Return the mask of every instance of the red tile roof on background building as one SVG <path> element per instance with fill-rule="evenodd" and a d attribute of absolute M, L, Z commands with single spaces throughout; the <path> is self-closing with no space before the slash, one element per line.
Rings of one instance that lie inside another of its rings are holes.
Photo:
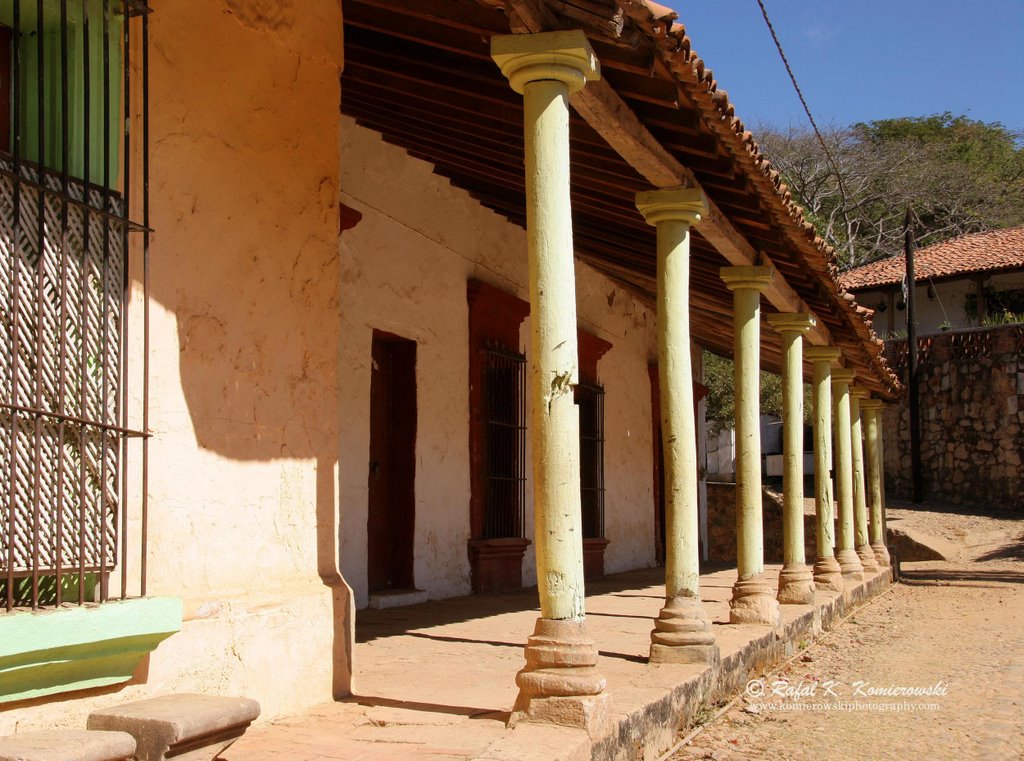
<path fill-rule="evenodd" d="M 951 239 L 919 250 L 915 254 L 915 276 L 917 283 L 928 279 L 946 278 L 954 276 L 1024 268 L 1024 226 L 973 234 Z M 842 285 L 850 291 L 900 283 L 904 279 L 905 267 L 905 257 L 901 255 L 878 261 L 850 270 L 841 276 Z"/>

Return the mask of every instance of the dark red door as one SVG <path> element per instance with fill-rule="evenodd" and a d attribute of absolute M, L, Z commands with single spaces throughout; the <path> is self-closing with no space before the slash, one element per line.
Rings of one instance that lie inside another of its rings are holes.
<path fill-rule="evenodd" d="M 415 455 L 416 421 L 415 342 L 379 331 L 374 331 L 372 345 L 370 448 L 368 484 L 368 584 L 370 592 L 414 588 L 413 567 L 413 545 L 415 522 Z"/>

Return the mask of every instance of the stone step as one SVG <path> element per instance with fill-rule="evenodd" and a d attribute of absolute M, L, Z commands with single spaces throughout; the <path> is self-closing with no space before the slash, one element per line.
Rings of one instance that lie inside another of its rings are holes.
<path fill-rule="evenodd" d="M 237 698 L 191 694 L 174 694 L 126 704 L 93 712 L 88 719 L 88 729 L 123 731 L 134 737 L 137 745 L 136 754 L 137 761 L 159 761 L 171 757 L 179 761 L 212 761 L 245 732 L 253 720 L 259 716 L 260 708 L 256 701 L 242 697 Z"/>
<path fill-rule="evenodd" d="M 49 730 L 21 733 L 0 738 L 0 761 L 127 761 L 135 757 L 136 740 L 128 733 L 116 731 L 71 730 Z"/>
<path fill-rule="evenodd" d="M 383 609 L 420 604 L 429 600 L 428 592 L 422 590 L 397 589 L 371 593 L 368 606 L 373 609 Z"/>

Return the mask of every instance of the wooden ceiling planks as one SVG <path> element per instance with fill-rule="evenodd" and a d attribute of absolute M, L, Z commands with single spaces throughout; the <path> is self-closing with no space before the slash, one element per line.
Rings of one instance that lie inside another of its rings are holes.
<path fill-rule="evenodd" d="M 477 0 L 344 0 L 346 64 L 342 81 L 342 112 L 435 167 L 435 171 L 488 207 L 521 227 L 524 223 L 522 123 L 522 98 L 512 91 L 489 55 L 489 37 L 511 31 L 504 12 Z M 653 75 L 656 63 L 648 39 L 634 35 L 628 45 L 617 39 L 596 37 L 588 28 L 607 80 L 662 144 L 696 175 L 708 194 L 752 245 L 767 254 L 784 278 L 830 329 L 844 333 L 844 322 L 830 313 L 829 295 L 794 255 L 759 197 L 748 185 L 747 175 L 682 90 L 673 83 Z M 573 225 L 578 256 L 617 283 L 652 304 L 654 296 L 655 236 L 634 207 L 634 194 L 651 186 L 574 112 L 571 123 Z M 693 330 L 695 339 L 718 353 L 732 353 L 732 296 L 717 275 L 726 262 L 699 234 L 693 236 L 692 282 Z M 762 361 L 766 367 L 778 372 L 781 352 L 778 335 L 767 327 L 762 331 Z M 837 344 L 849 337 L 836 335 Z M 856 338 L 846 344 L 856 349 Z"/>

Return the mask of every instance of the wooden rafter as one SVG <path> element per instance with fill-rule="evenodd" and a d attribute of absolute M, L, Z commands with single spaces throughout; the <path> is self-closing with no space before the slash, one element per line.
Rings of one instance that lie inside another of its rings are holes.
<path fill-rule="evenodd" d="M 571 104 L 587 123 L 639 173 L 658 188 L 682 186 L 704 190 L 693 171 L 681 164 L 654 136 L 607 81 L 603 79 L 592 83 L 571 96 Z M 765 256 L 752 246 L 709 196 L 707 214 L 696 228 L 732 265 L 770 264 Z M 549 9 L 541 0 L 506 0 L 506 8 L 520 21 L 512 27 L 534 33 L 557 29 L 561 26 Z M 812 311 L 780 274 L 764 292 L 767 301 L 780 311 L 789 312 Z M 821 321 L 806 335 L 812 344 L 828 345 L 831 339 L 828 329 Z"/>

